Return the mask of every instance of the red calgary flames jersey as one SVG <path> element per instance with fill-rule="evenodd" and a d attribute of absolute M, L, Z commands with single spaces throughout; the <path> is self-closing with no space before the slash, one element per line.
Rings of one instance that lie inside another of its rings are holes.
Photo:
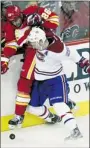
<path fill-rule="evenodd" d="M 44 20 L 43 27 L 50 29 L 56 29 L 58 27 L 59 23 L 59 19 L 57 15 L 55 14 L 57 13 L 51 12 L 51 11 L 47 9 L 42 7 L 39 7 L 37 5 L 31 6 L 22 11 L 22 13 L 24 16 L 25 17 L 23 22 L 20 28 L 17 29 L 21 29 L 27 26 L 27 16 L 35 13 L 38 13 L 43 19 Z M 10 57 L 16 53 L 18 46 L 15 35 L 15 31 L 17 28 L 9 22 L 7 20 L 5 27 L 4 25 L 5 35 L 6 44 L 4 49 L 4 53 L 6 57 Z"/>
<path fill-rule="evenodd" d="M 5 38 L 6 42 L 3 52 L 5 57 L 9 58 L 15 54 L 19 46 L 19 45 L 16 38 L 15 34 L 15 30 L 18 29 L 18 30 L 22 29 L 21 30 L 27 27 L 27 16 L 31 15 L 35 13 L 38 13 L 41 17 L 43 20 L 43 24 L 42 24 L 44 28 L 51 29 L 56 29 L 58 27 L 59 23 L 59 19 L 57 15 L 55 14 L 57 13 L 52 12 L 49 10 L 45 8 L 39 7 L 36 5 L 32 6 L 31 6 L 22 11 L 22 13 L 24 17 L 23 23 L 22 23 L 21 27 L 17 28 L 9 22 L 7 21 L 4 27 L 5 33 Z M 30 79 L 30 74 L 34 67 L 34 63 L 33 59 L 35 54 L 36 53 L 32 51 L 32 54 L 30 50 L 30 55 L 29 53 L 29 49 L 28 52 L 25 53 L 28 54 L 27 59 L 26 58 L 23 66 L 23 68 L 26 70 L 22 70 L 25 72 L 21 72 L 21 75 L 27 78 L 28 79 Z M 30 62 L 27 61 L 30 60 Z"/>

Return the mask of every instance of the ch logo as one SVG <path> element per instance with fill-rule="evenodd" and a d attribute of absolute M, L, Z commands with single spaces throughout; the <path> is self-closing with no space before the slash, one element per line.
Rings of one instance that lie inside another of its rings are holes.
<path fill-rule="evenodd" d="M 48 53 L 48 51 L 45 51 L 45 53 L 40 53 L 42 52 L 38 51 L 36 53 L 37 58 L 41 61 L 44 62 L 46 60 L 44 60 Z"/>

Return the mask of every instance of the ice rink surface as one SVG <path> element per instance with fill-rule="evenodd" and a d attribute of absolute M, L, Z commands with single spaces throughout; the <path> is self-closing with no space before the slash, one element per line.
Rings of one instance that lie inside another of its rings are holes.
<path fill-rule="evenodd" d="M 84 147 L 85 148 L 89 148 L 89 116 L 87 115 L 88 116 L 78 117 L 76 118 L 77 122 L 78 125 L 83 135 L 83 138 L 76 140 L 74 140 L 64 141 L 64 138 L 68 135 L 68 131 L 67 131 L 62 123 L 58 123 L 54 125 L 42 125 L 31 127 L 19 129 L 17 129 L 13 131 L 2 132 L 1 135 L 1 148 L 20 148 L 18 147 L 27 148 L 65 148 L 63 147 L 70 148 L 70 147 L 75 148 L 80 147 L 80 148 Z M 12 132 L 13 133 L 16 135 L 16 138 L 13 140 L 10 139 L 9 136 Z"/>

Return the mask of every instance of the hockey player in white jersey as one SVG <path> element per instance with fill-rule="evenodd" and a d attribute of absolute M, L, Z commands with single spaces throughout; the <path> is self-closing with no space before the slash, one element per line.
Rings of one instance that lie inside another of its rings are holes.
<path fill-rule="evenodd" d="M 52 105 L 58 116 L 59 115 L 62 119 L 62 121 L 67 127 L 70 131 L 70 135 L 66 138 L 64 139 L 75 139 L 83 137 L 77 125 L 75 118 L 66 103 L 68 103 L 68 85 L 66 76 L 63 70 L 62 60 L 66 58 L 72 59 L 72 60 L 82 68 L 83 68 L 85 72 L 90 73 L 90 65 L 88 61 L 88 60 L 83 57 L 82 57 L 74 50 L 70 51 L 68 47 L 67 48 L 63 42 L 62 42 L 60 38 L 55 35 L 53 35 L 52 40 L 46 38 L 46 35 L 44 31 L 39 28 L 35 27 L 33 27 L 27 39 L 28 43 L 30 43 L 35 50 L 36 48 L 36 60 L 35 73 L 34 71 L 35 77 L 35 81 L 32 88 L 31 98 L 30 104 L 33 106 L 30 106 L 30 112 L 34 114 L 38 115 L 39 111 L 39 105 L 41 110 L 41 105 L 43 108 L 43 105 L 46 99 L 49 98 L 50 105 Z"/>

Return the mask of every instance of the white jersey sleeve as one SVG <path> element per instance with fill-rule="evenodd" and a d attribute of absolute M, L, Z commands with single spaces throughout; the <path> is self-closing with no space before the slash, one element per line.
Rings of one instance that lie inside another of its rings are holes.
<path fill-rule="evenodd" d="M 57 56 L 60 57 L 60 60 L 69 60 L 67 59 L 71 60 L 76 63 L 80 61 L 81 57 L 78 53 L 77 50 L 76 50 L 71 47 L 71 49 L 67 46 L 64 44 L 64 48 L 62 52 L 57 54 L 59 55 Z M 59 58 L 58 58 L 58 59 L 59 59 Z"/>

